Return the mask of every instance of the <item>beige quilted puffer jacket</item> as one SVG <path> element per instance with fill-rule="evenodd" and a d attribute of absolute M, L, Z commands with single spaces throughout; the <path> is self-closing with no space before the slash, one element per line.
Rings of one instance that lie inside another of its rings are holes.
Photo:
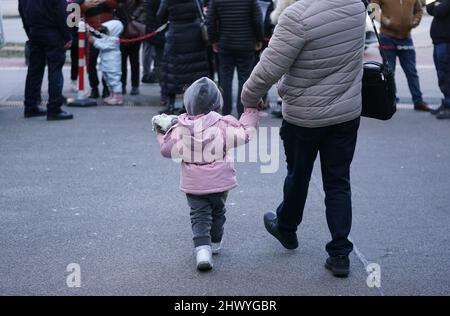
<path fill-rule="evenodd" d="M 260 61 L 245 84 L 242 94 L 242 103 L 248 107 L 254 107 L 272 85 L 278 82 L 278 91 L 283 100 L 282 110 L 284 119 L 291 124 L 311 128 L 334 125 L 353 120 L 361 115 L 361 96 L 365 34 L 366 8 L 361 0 L 300 0 L 288 7 L 280 17 L 269 46 L 263 53 Z"/>

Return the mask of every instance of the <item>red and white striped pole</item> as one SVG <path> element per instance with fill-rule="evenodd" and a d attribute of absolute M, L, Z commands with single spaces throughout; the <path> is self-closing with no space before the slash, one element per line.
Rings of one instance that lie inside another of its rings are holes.
<path fill-rule="evenodd" d="M 68 106 L 77 107 L 89 107 L 96 106 L 97 104 L 96 100 L 91 99 L 87 98 L 87 94 L 85 91 L 85 78 L 86 58 L 85 54 L 86 32 L 86 26 L 84 22 L 80 20 L 78 27 L 78 75 L 79 87 L 76 99 L 68 102 Z"/>
<path fill-rule="evenodd" d="M 79 81 L 78 98 L 82 98 L 82 94 L 83 95 L 85 96 L 84 85 L 84 70 L 86 65 L 85 60 L 85 40 L 86 32 L 85 23 L 81 20 L 79 24 L 78 35 L 78 61 Z"/>

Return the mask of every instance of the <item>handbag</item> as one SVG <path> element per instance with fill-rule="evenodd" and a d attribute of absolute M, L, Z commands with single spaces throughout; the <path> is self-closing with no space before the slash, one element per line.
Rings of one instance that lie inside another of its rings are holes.
<path fill-rule="evenodd" d="M 131 14 L 126 11 L 128 10 L 124 10 L 125 12 L 127 23 L 124 34 L 125 34 L 125 37 L 132 38 L 138 37 L 142 36 L 146 34 L 146 24 L 140 21 L 140 19 L 139 19 L 144 12 L 144 8 L 140 7 L 139 10 L 135 9 Z"/>
<path fill-rule="evenodd" d="M 204 42 L 208 47 L 209 43 L 209 36 L 205 17 L 198 0 L 194 0 L 198 9 L 200 16 L 201 21 L 200 25 L 202 36 Z"/>
<path fill-rule="evenodd" d="M 388 63 L 387 58 L 382 48 L 380 37 L 374 22 L 374 18 L 371 17 L 372 24 L 378 41 L 382 58 L 382 63 L 374 61 L 371 61 L 364 63 L 363 68 L 362 91 L 362 116 L 380 120 L 390 120 L 395 113 L 397 109 L 396 90 L 395 75 Z"/>

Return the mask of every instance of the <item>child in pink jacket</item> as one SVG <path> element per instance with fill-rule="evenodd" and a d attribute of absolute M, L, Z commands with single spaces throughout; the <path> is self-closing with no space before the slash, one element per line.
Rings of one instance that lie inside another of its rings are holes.
<path fill-rule="evenodd" d="M 161 152 L 164 157 L 181 160 L 181 170 L 180 189 L 186 194 L 190 212 L 197 267 L 201 271 L 212 269 L 212 254 L 218 254 L 221 246 L 225 220 L 226 207 L 225 207 L 228 191 L 237 186 L 236 173 L 232 157 L 228 157 L 227 152 L 231 149 L 248 142 L 256 129 L 260 116 L 258 109 L 247 108 L 239 120 L 231 116 L 223 116 L 218 113 L 223 105 L 222 95 L 214 82 L 207 78 L 201 78 L 192 84 L 184 94 L 184 103 L 187 113 L 179 116 L 177 124 L 172 127 L 164 134 L 158 133 L 157 138 L 161 148 Z"/>

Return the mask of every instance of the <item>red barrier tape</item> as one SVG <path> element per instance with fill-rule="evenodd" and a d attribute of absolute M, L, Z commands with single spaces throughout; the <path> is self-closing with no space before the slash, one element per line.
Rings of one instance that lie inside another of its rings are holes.
<path fill-rule="evenodd" d="M 143 36 L 131 39 L 119 39 L 117 40 L 121 43 L 130 43 L 139 42 L 150 38 L 156 36 L 159 32 L 154 31 L 154 32 L 149 33 Z"/>

